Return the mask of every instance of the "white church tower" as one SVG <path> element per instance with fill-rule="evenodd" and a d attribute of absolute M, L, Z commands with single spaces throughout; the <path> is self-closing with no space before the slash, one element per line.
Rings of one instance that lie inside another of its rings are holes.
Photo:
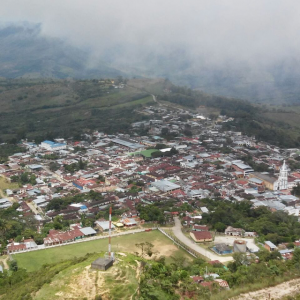
<path fill-rule="evenodd" d="M 278 181 L 278 188 L 279 190 L 283 190 L 287 189 L 288 183 L 288 170 L 284 159 L 284 162 L 280 169 L 280 171 Z"/>

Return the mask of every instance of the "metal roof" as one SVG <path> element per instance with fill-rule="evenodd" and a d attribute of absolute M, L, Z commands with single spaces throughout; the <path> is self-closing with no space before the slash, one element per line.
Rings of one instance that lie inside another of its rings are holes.
<path fill-rule="evenodd" d="M 278 248 L 270 241 L 266 241 L 265 244 L 269 246 L 271 248 Z"/>
<path fill-rule="evenodd" d="M 108 230 L 109 228 L 109 221 L 96 221 L 95 223 L 104 230 Z M 112 224 L 111 223 L 111 228 L 113 229 L 116 227 Z"/>
<path fill-rule="evenodd" d="M 89 235 L 96 234 L 96 232 L 93 228 L 89 227 L 85 227 L 85 228 L 78 229 L 85 235 Z"/>
<path fill-rule="evenodd" d="M 152 185 L 153 186 L 157 188 L 162 191 L 167 192 L 172 190 L 181 188 L 180 185 L 178 185 L 169 181 L 165 180 L 160 180 L 162 181 L 153 182 Z"/>

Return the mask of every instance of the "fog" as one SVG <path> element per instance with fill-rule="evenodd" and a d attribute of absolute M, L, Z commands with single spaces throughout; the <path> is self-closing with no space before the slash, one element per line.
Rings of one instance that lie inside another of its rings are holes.
<path fill-rule="evenodd" d="M 159 57 L 172 60 L 167 64 L 172 65 L 172 61 L 184 59 L 194 66 L 217 67 L 230 64 L 265 67 L 289 58 L 294 58 L 298 60 L 300 45 L 300 1 L 264 0 L 219 0 L 187 0 L 153 0 L 149 1 L 137 0 L 62 0 L 18 0 L 0 0 L 1 7 L 0 14 L 2 25 L 14 22 L 20 22 L 41 23 L 41 35 L 60 38 L 71 44 L 91 51 L 91 65 L 98 60 L 110 60 L 112 64 L 128 67 L 143 66 L 147 69 L 153 60 L 157 61 Z"/>
<path fill-rule="evenodd" d="M 300 20 L 299 16 L 300 2 L 296 1 L 257 0 L 247 1 L 240 0 L 214 1 L 191 0 L 187 1 L 177 0 L 150 1 L 136 0 L 63 0 L 37 0 L 7 1 L 1 0 L 0 15 L 2 22 L 21 22 L 26 21 L 42 24 L 42 34 L 63 38 L 76 45 L 91 48 L 96 55 L 100 55 L 112 47 L 124 46 L 127 51 L 140 55 L 145 52 L 164 53 L 174 48 L 184 48 L 188 54 L 197 57 L 202 57 L 215 63 L 228 59 L 241 60 L 253 60 L 262 62 L 281 58 L 290 55 L 298 55 L 300 43 Z"/>

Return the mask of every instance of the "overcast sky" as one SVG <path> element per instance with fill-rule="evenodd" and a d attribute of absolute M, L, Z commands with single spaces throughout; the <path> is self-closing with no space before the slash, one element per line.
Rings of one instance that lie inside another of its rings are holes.
<path fill-rule="evenodd" d="M 62 38 L 76 45 L 91 48 L 96 55 L 114 46 L 125 45 L 128 50 L 137 55 L 147 50 L 154 53 L 167 53 L 171 49 L 179 47 L 185 49 L 189 55 L 196 57 L 205 57 L 205 59 L 216 63 L 230 59 L 242 61 L 258 61 L 262 63 L 284 58 L 292 55 L 298 57 L 300 46 L 300 1 L 276 0 L 185 0 L 86 0 L 0 0 L 0 19 L 3 23 L 8 22 L 37 22 L 42 24 L 42 34 Z"/>

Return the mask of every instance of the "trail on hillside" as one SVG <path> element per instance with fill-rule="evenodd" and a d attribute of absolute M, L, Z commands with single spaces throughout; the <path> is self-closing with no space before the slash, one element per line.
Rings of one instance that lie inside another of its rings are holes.
<path fill-rule="evenodd" d="M 231 300 L 259 300 L 280 299 L 285 296 L 292 296 L 300 293 L 300 279 L 294 279 L 277 285 L 272 287 L 267 288 L 252 292 L 246 293 L 230 299 Z"/>
<path fill-rule="evenodd" d="M 4 269 L 7 269 L 8 271 L 9 267 L 8 264 L 9 256 L 8 256 L 4 258 L 0 258 L 0 263 L 3 263 Z"/>

